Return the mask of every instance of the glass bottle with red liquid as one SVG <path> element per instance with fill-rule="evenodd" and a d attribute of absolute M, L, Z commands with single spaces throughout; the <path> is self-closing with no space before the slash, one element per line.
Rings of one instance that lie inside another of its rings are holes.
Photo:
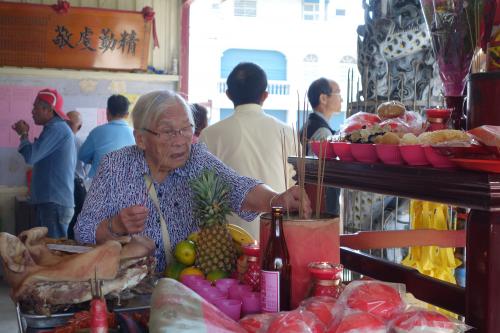
<path fill-rule="evenodd" d="M 290 310 L 291 288 L 291 265 L 289 255 L 283 230 L 283 207 L 272 207 L 270 232 L 267 244 L 263 253 L 261 272 L 261 308 L 262 312 L 277 312 Z"/>
<path fill-rule="evenodd" d="M 260 252 L 260 247 L 256 244 L 250 244 L 242 246 L 243 254 L 246 256 L 247 266 L 246 270 L 243 275 L 243 283 L 252 287 L 252 290 L 256 292 L 260 290 L 260 279 L 261 269 L 259 260 Z"/>
<path fill-rule="evenodd" d="M 341 279 L 341 275 L 343 271 L 343 265 L 329 262 L 313 262 L 308 265 L 308 269 L 311 274 L 312 280 L 312 286 L 310 296 L 328 296 L 338 298 L 342 290 Z"/>

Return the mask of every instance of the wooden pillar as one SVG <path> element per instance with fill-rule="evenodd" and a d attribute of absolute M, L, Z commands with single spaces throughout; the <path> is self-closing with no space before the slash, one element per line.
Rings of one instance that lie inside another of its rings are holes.
<path fill-rule="evenodd" d="M 471 210 L 467 224 L 466 267 L 466 323 L 476 328 L 478 332 L 486 332 L 491 333 L 498 332 L 500 324 L 500 212 L 495 212 Z"/>

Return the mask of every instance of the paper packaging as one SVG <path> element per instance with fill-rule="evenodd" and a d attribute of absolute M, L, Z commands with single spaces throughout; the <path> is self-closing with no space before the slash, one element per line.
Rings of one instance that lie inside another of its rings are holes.
<path fill-rule="evenodd" d="M 307 266 L 310 262 L 325 261 L 336 263 L 340 263 L 339 236 L 339 218 L 333 218 L 304 220 L 287 220 L 287 216 L 285 213 L 283 222 L 284 233 L 291 262 L 292 270 L 292 288 L 291 305 L 292 309 L 297 307 L 303 299 L 307 298 L 311 283 L 311 277 Z M 269 214 L 265 214 L 261 216 L 260 225 L 260 235 L 261 261 L 264 256 L 268 240 L 271 220 Z"/>

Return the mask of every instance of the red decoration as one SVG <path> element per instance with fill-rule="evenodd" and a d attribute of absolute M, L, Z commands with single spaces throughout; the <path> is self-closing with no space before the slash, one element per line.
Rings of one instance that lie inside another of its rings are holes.
<path fill-rule="evenodd" d="M 155 13 L 152 7 L 147 6 L 142 9 L 142 13 L 145 21 L 152 21 L 152 28 L 153 34 L 154 48 L 158 47 L 159 49 L 159 44 L 156 30 L 155 17 Z"/>
<path fill-rule="evenodd" d="M 58 0 L 57 4 L 53 5 L 51 5 L 51 8 L 59 14 L 64 14 L 68 13 L 69 10 L 71 5 L 70 4 L 68 1 L 62 0 Z"/>

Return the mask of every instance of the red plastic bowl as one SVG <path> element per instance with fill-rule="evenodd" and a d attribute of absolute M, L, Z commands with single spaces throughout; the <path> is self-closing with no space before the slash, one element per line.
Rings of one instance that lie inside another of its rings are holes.
<path fill-rule="evenodd" d="M 429 161 L 426 159 L 424 148 L 420 145 L 401 145 L 399 147 L 401 155 L 403 159 L 408 165 L 417 166 L 422 166 L 429 165 Z"/>
<path fill-rule="evenodd" d="M 399 165 L 404 164 L 404 161 L 401 155 L 401 153 L 398 145 L 380 144 L 375 144 L 375 148 L 377 153 L 378 158 L 385 164 L 392 165 Z"/>
<path fill-rule="evenodd" d="M 351 144 L 351 152 L 354 158 L 358 161 L 364 163 L 375 163 L 379 160 L 378 159 L 377 153 L 374 144 L 368 144 L 355 143 Z"/>
<path fill-rule="evenodd" d="M 436 150 L 433 147 L 429 146 L 425 146 L 424 149 L 425 155 L 427 159 L 432 165 L 433 167 L 438 168 L 452 168 L 456 167 L 455 163 L 454 163 L 447 157 L 442 155 Z"/>
<path fill-rule="evenodd" d="M 332 159 L 336 158 L 336 155 L 333 149 L 332 143 L 327 141 L 319 142 L 321 141 L 311 141 L 310 144 L 312 150 L 315 155 L 319 157 L 320 148 L 321 146 L 321 153 L 322 151 L 321 157 L 324 158 L 328 159 Z"/>
<path fill-rule="evenodd" d="M 334 142 L 333 144 L 333 148 L 335 153 L 339 158 L 342 161 L 354 161 L 354 157 L 352 156 L 351 149 L 351 143 L 347 142 Z"/>

